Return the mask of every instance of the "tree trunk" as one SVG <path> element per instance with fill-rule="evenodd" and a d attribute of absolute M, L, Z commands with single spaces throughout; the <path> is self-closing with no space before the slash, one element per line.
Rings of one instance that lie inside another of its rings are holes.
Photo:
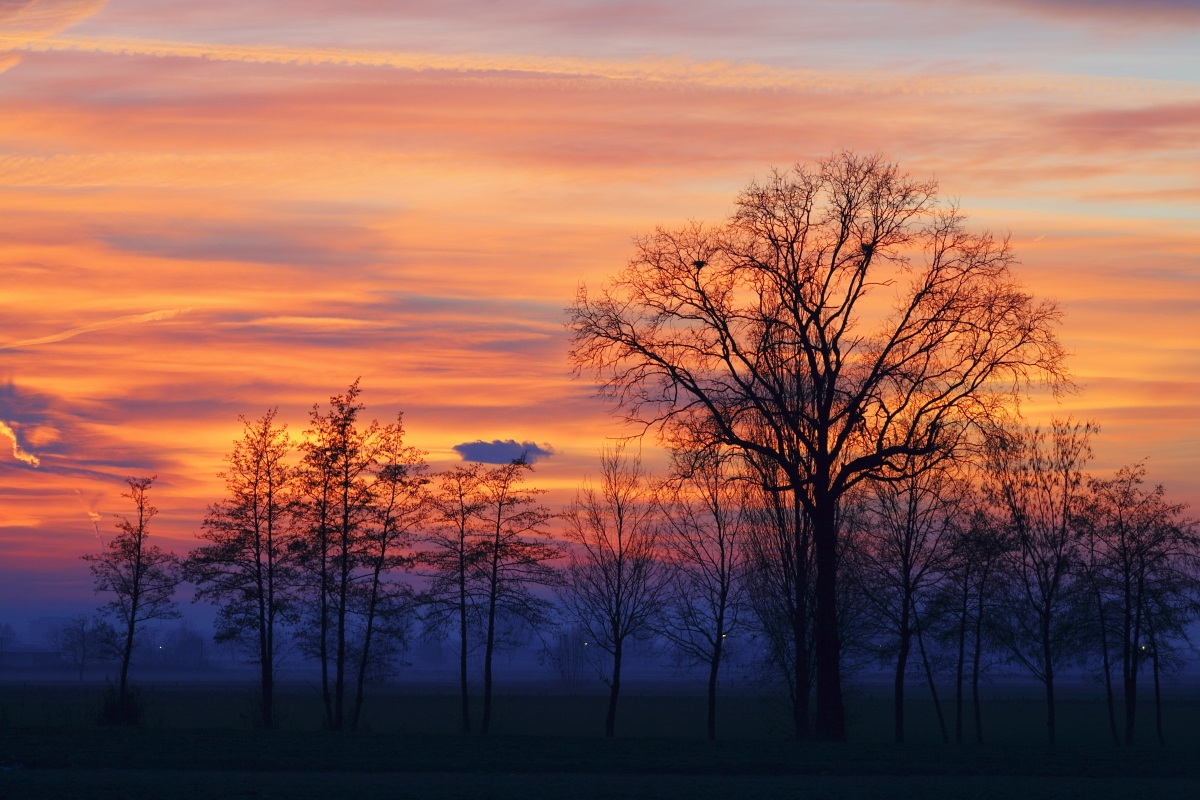
<path fill-rule="evenodd" d="M 379 560 L 375 567 L 365 623 L 364 637 L 356 684 L 355 700 L 351 718 L 350 731 L 356 731 L 360 721 L 362 705 L 364 701 L 365 681 L 369 666 L 374 629 L 374 623 L 378 607 L 378 600 L 381 589 L 381 572 L 384 561 L 384 554 L 380 553 Z"/>
<path fill-rule="evenodd" d="M 1041 627 L 1043 666 L 1043 676 L 1047 709 L 1046 721 L 1048 741 L 1050 745 L 1055 744 L 1056 736 L 1056 716 L 1054 686 L 1054 669 L 1051 645 L 1049 611 L 1044 611 L 1041 616 Z"/>
<path fill-rule="evenodd" d="M 1115 746 L 1120 744 L 1115 715 L 1115 704 L 1112 683 L 1112 667 L 1107 638 L 1107 627 L 1102 598 L 1099 591 L 1095 591 L 1096 597 L 1102 654 L 1102 666 L 1104 674 L 1107 710 L 1110 732 Z"/>
<path fill-rule="evenodd" d="M 916 637 L 928 685 L 938 721 L 944 745 L 949 743 L 949 736 L 934 678 L 927 652 L 923 642 L 923 633 L 914 609 L 914 620 L 916 624 Z"/>
<path fill-rule="evenodd" d="M 977 744 L 983 744 L 984 738 L 983 733 L 979 690 L 982 650 L 982 632 L 984 617 L 985 576 L 981 576 L 977 598 L 976 619 L 975 617 L 972 674 L 971 679 L 975 734 Z"/>
<path fill-rule="evenodd" d="M 718 621 L 717 631 L 711 659 L 708 683 L 707 726 L 707 735 L 709 740 L 716 740 L 716 713 L 718 674 L 722 652 L 723 638 L 723 625 Z"/>
<path fill-rule="evenodd" d="M 338 605 L 336 609 L 336 644 L 334 668 L 333 715 L 331 730 L 342 731 L 344 727 L 345 668 L 346 664 L 346 634 L 348 593 L 347 588 L 348 578 L 343 577 L 343 583 L 339 590 Z"/>
<path fill-rule="evenodd" d="M 123 707 L 127 697 L 128 675 L 134 643 L 136 620 L 134 614 L 137 606 L 132 606 L 126 630 L 125 642 L 123 649 L 118 698 Z"/>
<path fill-rule="evenodd" d="M 1165 740 L 1162 728 L 1162 709 L 1160 685 L 1160 665 L 1156 640 L 1152 628 L 1150 638 L 1152 650 L 1151 656 L 1155 707 L 1155 726 L 1157 739 L 1160 746 L 1165 745 Z"/>
<path fill-rule="evenodd" d="M 461 732 L 469 735 L 471 728 L 469 710 L 468 653 L 468 613 L 465 582 L 465 566 L 461 567 L 460 574 L 460 600 L 459 604 L 460 640 L 459 666 L 460 670 L 461 720 Z"/>
<path fill-rule="evenodd" d="M 825 741 L 840 742 L 845 740 L 845 717 L 840 676 L 840 634 L 838 628 L 836 584 L 837 552 L 836 502 L 827 496 L 818 500 L 812 516 L 816 570 L 815 593 L 816 707 L 816 738 Z"/>
<path fill-rule="evenodd" d="M 900 634 L 900 648 L 896 664 L 894 678 L 894 738 L 896 743 L 901 744 L 905 741 L 905 679 L 908 659 L 911 649 L 911 630 L 909 608 L 909 599 L 906 594 L 902 599 L 903 607 L 901 611 Z"/>
<path fill-rule="evenodd" d="M 811 683 L 808 616 L 808 574 L 807 543 L 802 533 L 804 524 L 803 511 L 797 499 L 792 497 L 793 529 L 792 534 L 794 557 L 792 625 L 794 662 L 793 667 L 794 686 L 793 703 L 793 721 L 796 738 L 802 740 L 810 736 L 809 717 L 809 700 Z"/>
<path fill-rule="evenodd" d="M 273 630 L 270 612 L 273 606 L 270 583 L 263 578 L 261 556 L 257 560 L 257 573 L 256 577 L 258 613 L 260 680 L 260 717 L 263 728 L 269 730 L 274 727 L 273 708 Z"/>
<path fill-rule="evenodd" d="M 955 694 L 955 739 L 957 744 L 963 744 L 963 734 L 964 694 L 963 690 L 965 666 L 967 627 L 968 621 L 970 589 L 968 572 L 964 577 L 963 589 L 958 630 Z"/>
<path fill-rule="evenodd" d="M 615 643 L 613 657 L 613 670 L 605 727 L 605 736 L 612 739 L 615 735 L 615 725 L 620 687 L 620 680 L 622 656 L 622 642 L 619 637 Z"/>
<path fill-rule="evenodd" d="M 319 613 L 319 658 L 321 665 L 322 696 L 325 713 L 325 728 L 333 729 L 333 711 L 329 669 L 329 637 L 330 629 L 329 584 L 330 580 L 329 563 L 329 549 L 328 532 L 323 521 L 322 529 L 319 533 L 321 566 L 318 573 Z"/>
<path fill-rule="evenodd" d="M 484 656 L 484 672 L 483 701 L 481 727 L 481 734 L 485 736 L 489 733 L 492 703 L 493 667 L 493 659 L 495 644 L 496 588 L 493 577 L 493 584 L 489 594 L 489 605 Z"/>
<path fill-rule="evenodd" d="M 1131 601 L 1130 591 L 1126 587 L 1125 596 L 1125 607 L 1123 639 L 1123 689 L 1125 716 L 1124 735 L 1124 744 L 1130 748 L 1134 743 L 1135 736 L 1137 661 L 1138 656 L 1137 638 L 1132 619 Z"/>

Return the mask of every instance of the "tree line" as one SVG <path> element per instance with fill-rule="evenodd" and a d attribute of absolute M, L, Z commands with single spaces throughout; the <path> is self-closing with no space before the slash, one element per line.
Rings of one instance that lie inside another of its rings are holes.
<path fill-rule="evenodd" d="M 416 634 L 450 637 L 457 650 L 462 732 L 491 728 L 495 652 L 567 629 L 582 639 L 551 658 L 581 658 L 610 689 L 604 732 L 615 735 L 623 662 L 632 640 L 656 638 L 679 663 L 702 665 L 707 673 L 707 734 L 716 737 L 718 689 L 732 634 L 762 676 L 789 692 L 795 735 L 808 738 L 815 680 L 813 539 L 811 523 L 761 464 L 728 447 L 675 447 L 667 475 L 654 479 L 624 445 L 603 452 L 597 476 L 557 513 L 538 501 L 542 491 L 526 485 L 530 464 L 465 464 L 431 474 L 420 452 L 404 444 L 402 424 L 363 423 L 357 383 L 310 413 L 310 427 L 296 444 L 272 411 L 248 421 L 227 459 L 225 496 L 208 509 L 197 548 L 182 558 L 148 543 L 152 478 L 127 480 L 135 510 L 100 554 L 87 554 L 99 590 L 112 594 L 110 638 L 118 642 L 120 676 L 110 714 L 113 721 L 136 719 L 136 698 L 129 690 L 130 657 L 142 622 L 178 617 L 172 594 L 185 581 L 217 608 L 216 639 L 237 644 L 258 669 L 260 723 L 275 726 L 274 685 L 283 631 L 319 664 L 325 725 L 334 731 L 359 727 L 372 668 L 397 656 Z M 1160 676 L 1180 665 L 1200 603 L 1200 538 L 1181 505 L 1168 502 L 1161 486 L 1147 487 L 1143 465 L 1126 466 L 1108 478 L 1084 474 L 1095 426 L 1056 422 L 1047 430 L 1021 428 L 999 431 L 970 458 L 913 468 L 904 480 L 864 484 L 847 497 L 841 517 L 839 635 L 847 662 L 893 669 L 895 739 L 905 740 L 906 688 L 915 673 L 928 685 L 945 741 L 963 741 L 970 713 L 976 741 L 983 741 L 980 681 L 993 663 L 1017 664 L 1045 687 L 1048 739 L 1055 739 L 1055 680 L 1066 669 L 1092 665 L 1103 680 L 1113 741 L 1133 743 L 1140 677 L 1153 678 L 1155 728 L 1161 737 Z M 472 652 L 482 655 L 482 707 L 474 721 L 469 688 Z M 96 648 L 101 624 L 81 618 L 72 646 Z M 948 682 L 954 688 L 952 724 L 938 694 Z"/>
<path fill-rule="evenodd" d="M 1106 478 L 1085 474 L 1095 425 L 1060 421 L 1041 431 L 1023 426 L 1018 400 L 1041 385 L 1054 394 L 1073 390 L 1056 332 L 1062 311 L 1020 288 L 1007 240 L 969 230 L 958 207 L 939 203 L 934 182 L 913 179 L 881 157 L 841 153 L 749 185 L 726 224 L 657 231 L 638 240 L 630 264 L 598 292 L 582 287 L 568 312 L 574 365 L 672 453 L 670 474 L 653 480 L 624 445 L 603 453 L 598 477 L 557 513 L 540 504 L 525 463 L 461 466 L 432 475 L 419 452 L 404 444 L 402 423 L 364 422 L 357 383 L 314 410 L 298 443 L 270 413 L 248 422 L 228 461 L 225 498 L 210 507 L 196 552 L 180 560 L 144 544 L 149 479 L 129 479 L 137 514 L 92 563 L 99 588 L 118 594 L 113 608 L 130 640 L 141 621 L 174 612 L 160 600 L 171 580 L 187 580 L 219 608 L 218 636 L 242 642 L 261 668 L 263 725 L 271 725 L 275 643 L 281 626 L 293 630 L 320 665 L 326 726 L 338 730 L 359 725 L 369 664 L 401 645 L 412 624 L 453 634 L 458 645 L 463 730 L 472 730 L 467 653 L 483 652 L 482 732 L 491 725 L 492 659 L 496 650 L 559 619 L 583 634 L 592 664 L 610 688 L 605 733 L 614 735 L 624 657 L 632 639 L 656 636 L 708 670 L 708 735 L 715 736 L 717 687 L 730 636 L 755 637 L 763 664 L 789 691 L 797 737 L 845 738 L 842 676 L 857 660 L 884 660 L 894 667 L 895 738 L 904 739 L 906 678 L 913 669 L 926 678 L 947 740 L 950 730 L 937 693 L 939 659 L 954 663 L 954 736 L 962 739 L 969 685 L 976 738 L 983 737 L 978 682 L 989 661 L 1006 660 L 1027 670 L 1045 689 L 1048 738 L 1056 737 L 1055 689 L 1062 670 L 1091 659 L 1100 663 L 1113 737 L 1132 743 L 1142 671 L 1151 669 L 1158 713 L 1159 676 L 1180 657 L 1198 598 L 1195 527 L 1135 463 Z"/>

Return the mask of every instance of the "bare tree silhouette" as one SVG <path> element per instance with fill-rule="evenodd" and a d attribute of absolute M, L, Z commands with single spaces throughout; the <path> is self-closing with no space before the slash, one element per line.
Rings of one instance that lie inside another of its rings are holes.
<path fill-rule="evenodd" d="M 1013 256 L 1006 241 L 968 231 L 956 206 L 938 207 L 935 182 L 914 180 L 880 157 L 842 153 L 750 185 L 738 198 L 730 221 L 712 229 L 696 223 L 677 231 L 658 230 L 638 241 L 632 262 L 599 293 L 581 287 L 568 316 L 574 340 L 570 355 L 578 370 L 598 376 L 602 394 L 616 401 L 631 421 L 666 428 L 683 418 L 701 417 L 718 441 L 754 453 L 778 466 L 783 478 L 777 489 L 794 491 L 812 525 L 815 567 L 816 733 L 825 740 L 845 738 L 837 603 L 838 509 L 846 493 L 865 480 L 897 476 L 909 456 L 947 452 L 978 422 L 1001 415 L 1012 396 L 1033 378 L 1064 381 L 1064 352 L 1054 335 L 1060 314 L 1055 304 L 1035 302 L 1012 277 Z"/>
<path fill-rule="evenodd" d="M 128 676 L 138 630 L 143 623 L 153 620 L 173 619 L 180 616 L 172 597 L 182 578 L 179 559 L 172 553 L 148 542 L 150 521 L 159 511 L 150 504 L 147 494 L 156 477 L 126 479 L 129 490 L 120 495 L 134 502 L 134 517 L 119 516 L 118 534 L 110 539 L 101 553 L 83 555 L 94 578 L 96 592 L 111 592 L 115 597 L 103 608 L 115 618 L 120 627 L 121 647 L 120 651 L 121 667 L 116 696 L 105 707 L 105 721 L 123 724 L 135 724 L 139 721 L 140 709 L 130 691 Z"/>
<path fill-rule="evenodd" d="M 629 639 L 650 635 L 655 617 L 660 613 L 665 584 L 664 567 L 658 552 L 659 528 L 654 499 L 639 460 L 626 454 L 623 444 L 602 454 L 599 487 L 583 487 L 565 513 L 566 537 L 573 543 L 563 596 L 567 617 L 589 637 L 585 645 L 604 651 L 611 659 L 600 669 L 610 691 L 605 724 L 606 737 L 614 737 L 624 655 Z"/>

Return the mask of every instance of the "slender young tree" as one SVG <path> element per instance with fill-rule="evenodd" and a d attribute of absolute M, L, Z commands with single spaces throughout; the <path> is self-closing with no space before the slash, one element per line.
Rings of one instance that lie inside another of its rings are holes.
<path fill-rule="evenodd" d="M 943 591 L 946 597 L 946 605 L 955 608 L 955 626 L 952 632 L 956 654 L 955 685 L 955 739 L 959 744 L 963 742 L 965 696 L 964 687 L 969 655 L 971 700 L 976 743 L 983 744 L 982 710 L 980 688 L 984 654 L 990 647 L 990 632 L 997 624 L 998 597 L 1004 587 L 1004 562 L 1013 544 L 1005 529 L 983 505 L 976 503 L 965 520 L 954 532 Z"/>
<path fill-rule="evenodd" d="M 84 679 L 86 667 L 92 662 L 111 657 L 115 651 L 117 635 L 111 624 L 103 618 L 78 615 L 71 618 L 53 632 L 52 643 L 59 654 L 70 664 L 78 669 L 78 678 L 81 683 Z"/>
<path fill-rule="evenodd" d="M 310 427 L 301 446 L 300 478 L 303 495 L 302 563 L 308 576 L 307 595 L 315 622 L 311 649 L 320 661 L 326 726 L 332 730 L 343 730 L 345 723 L 346 672 L 350 664 L 350 639 L 355 574 L 359 563 L 361 537 L 376 515 L 372 481 L 377 462 L 379 427 L 376 422 L 360 429 L 359 416 L 365 407 L 357 400 L 361 390 L 356 380 L 344 394 L 331 396 L 328 411 L 315 404 L 310 415 Z"/>
<path fill-rule="evenodd" d="M 562 601 L 570 620 L 589 637 L 586 646 L 595 646 L 610 656 L 601 673 L 610 690 L 605 725 L 606 737 L 614 737 L 624 655 L 630 639 L 650 634 L 656 616 L 660 613 L 665 584 L 664 568 L 657 549 L 659 542 L 659 526 L 654 499 L 639 459 L 626 454 L 623 444 L 602 453 L 599 488 L 588 485 L 581 489 L 565 513 L 566 537 L 573 544 Z"/>
<path fill-rule="evenodd" d="M 354 703 L 350 725 L 351 730 L 356 730 L 360 723 L 368 669 L 377 655 L 373 647 L 381 634 L 396 642 L 403 638 L 408 615 L 414 603 L 410 587 L 389 577 L 398 570 L 411 568 L 415 563 L 413 545 L 417 534 L 428 518 L 430 509 L 426 488 L 429 481 L 423 452 L 405 444 L 402 415 L 394 423 L 380 428 L 375 449 L 377 464 L 371 488 L 373 516 L 362 528 L 357 547 L 356 558 L 363 571 L 358 580 L 359 585 L 356 609 L 361 618 L 361 645 L 357 658 L 358 665 Z"/>
<path fill-rule="evenodd" d="M 948 563 L 957 519 L 964 500 L 964 488 L 949 471 L 950 464 L 921 464 L 914 459 L 904 470 L 903 478 L 892 481 L 874 483 L 868 490 L 862 519 L 856 575 L 871 608 L 877 631 L 896 641 L 893 687 L 894 737 L 897 744 L 905 741 L 905 687 L 914 640 L 921 629 L 917 616 L 919 611 L 937 591 Z M 931 680 L 930 687 L 937 704 L 936 691 Z M 924 651 L 922 639 L 916 643 Z"/>
<path fill-rule="evenodd" d="M 1005 623 L 1000 629 L 1010 654 L 1043 684 L 1045 693 L 1047 738 L 1052 745 L 1056 737 L 1055 680 L 1062 665 L 1079 657 L 1084 625 L 1080 604 L 1086 600 L 1077 568 L 1081 557 L 1080 537 L 1075 523 L 1082 504 L 1085 480 L 1082 468 L 1091 457 L 1090 437 L 1098 430 L 1093 423 L 1080 424 L 1055 420 L 1049 432 L 1038 429 L 999 434 L 990 443 L 987 455 L 987 468 L 1014 545 L 1007 558 L 1008 592 L 1005 601 Z"/>
<path fill-rule="evenodd" d="M 482 469 L 479 464 L 459 465 L 437 476 L 437 486 L 432 501 L 435 522 L 424 536 L 427 547 L 420 556 L 430 582 L 423 599 L 427 610 L 426 623 L 434 631 L 453 625 L 456 629 L 458 648 L 461 722 L 460 729 L 463 734 L 471 732 L 468 658 L 470 650 L 470 631 L 477 618 L 478 605 L 473 578 L 478 572 L 483 553 L 478 542 L 478 521 L 485 505 L 479 491 Z"/>
<path fill-rule="evenodd" d="M 771 490 L 782 483 L 778 469 L 751 455 L 752 476 L 748 484 L 745 587 L 757 634 L 767 642 L 765 659 L 774 672 L 780 675 L 788 688 L 796 739 L 807 739 L 810 734 L 810 698 L 813 680 L 813 617 L 814 596 L 811 522 L 795 492 Z"/>
<path fill-rule="evenodd" d="M 537 496 L 543 491 L 522 486 L 523 478 L 533 468 L 522 458 L 486 471 L 477 485 L 481 501 L 479 552 L 476 568 L 485 615 L 484 626 L 483 701 L 480 733 L 489 733 L 492 711 L 493 661 L 496 648 L 504 644 L 499 627 L 502 618 L 536 630 L 545 626 L 549 619 L 550 603 L 532 592 L 534 586 L 553 587 L 561 583 L 558 573 L 549 563 L 562 554 L 562 550 L 548 539 L 546 527 L 554 516 L 550 510 L 537 502 Z"/>
<path fill-rule="evenodd" d="M 736 211 L 724 226 L 709 229 L 696 223 L 680 231 L 659 230 L 637 242 L 634 258 L 612 283 L 597 293 L 581 287 L 568 315 L 574 338 L 570 356 L 579 370 L 597 375 L 602 393 L 618 402 L 632 422 L 669 429 L 678 419 L 700 417 L 717 440 L 774 463 L 811 522 L 815 568 L 816 734 L 824 740 L 845 739 L 838 609 L 839 507 L 848 493 L 865 480 L 895 476 L 905 458 L 948 453 L 981 421 L 1002 415 L 1011 398 L 1032 378 L 1062 381 L 1064 353 L 1054 334 L 1060 314 L 1055 304 L 1035 302 L 1016 282 L 1010 270 L 1014 259 L 1006 241 L 968 231 L 956 206 L 938 206 L 935 182 L 912 179 L 881 157 L 842 153 L 750 185 L 738 198 Z"/>
<path fill-rule="evenodd" d="M 129 690 L 128 675 L 138 629 L 144 622 L 179 618 L 173 598 L 174 592 L 181 580 L 180 562 L 177 556 L 148 542 L 150 521 L 159 511 L 150 503 L 147 495 L 156 476 L 145 478 L 126 478 L 129 490 L 120 495 L 132 501 L 136 510 L 132 518 L 119 515 L 118 534 L 109 541 L 101 553 L 83 555 L 94 578 L 96 592 L 111 592 L 115 597 L 104 607 L 118 622 L 121 640 L 121 669 L 114 712 L 116 721 L 136 722 L 136 713 Z"/>
<path fill-rule="evenodd" d="M 1200 545 L 1192 525 L 1181 517 L 1186 506 L 1167 502 L 1162 485 L 1146 490 L 1144 464 L 1123 467 L 1111 478 L 1089 480 L 1089 501 L 1081 514 L 1080 524 L 1085 530 L 1085 539 L 1094 543 L 1095 561 L 1090 577 L 1099 612 L 1103 614 L 1100 630 L 1105 631 L 1104 619 L 1109 620 L 1116 639 L 1114 650 L 1119 660 L 1124 717 L 1123 741 L 1126 746 L 1134 745 L 1139 676 L 1144 663 L 1155 658 L 1165 639 L 1173 634 L 1185 638 L 1187 625 L 1194 617 L 1196 591 L 1200 588 L 1195 570 Z M 1111 643 L 1103 638 L 1100 645 L 1106 652 Z M 1112 668 L 1109 658 L 1103 659 L 1106 672 Z M 1161 723 L 1156 726 L 1161 738 Z M 1157 709 L 1157 677 L 1155 673 Z"/>
<path fill-rule="evenodd" d="M 295 532 L 297 493 L 295 468 L 287 462 L 293 447 L 284 425 L 275 423 L 276 409 L 271 409 L 253 423 L 243 417 L 243 435 L 227 458 L 227 469 L 219 475 L 225 479 L 227 497 L 210 507 L 199 537 L 209 543 L 193 551 L 184 563 L 186 579 L 197 586 L 196 597 L 218 605 L 216 641 L 235 641 L 252 656 L 259 667 L 261 725 L 269 730 L 275 726 L 274 687 L 280 628 L 297 620 L 297 566 L 295 562 Z"/>
<path fill-rule="evenodd" d="M 735 454 L 727 449 L 677 449 L 673 454 L 672 474 L 658 491 L 663 521 L 662 534 L 669 581 L 658 630 L 684 659 L 707 666 L 707 738 L 715 740 L 718 678 L 725 654 L 727 636 L 738 631 L 744 600 L 743 580 L 746 530 L 750 525 L 745 509 L 747 482 L 736 475 Z"/>

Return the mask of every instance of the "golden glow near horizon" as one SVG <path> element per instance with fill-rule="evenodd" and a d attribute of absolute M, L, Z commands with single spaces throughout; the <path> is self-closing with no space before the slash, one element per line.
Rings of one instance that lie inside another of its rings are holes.
<path fill-rule="evenodd" d="M 298 436 L 310 409 L 361 376 L 368 418 L 404 418 L 409 437 L 439 468 L 457 461 L 456 443 L 514 439 L 552 447 L 533 478 L 557 502 L 569 497 L 607 438 L 628 433 L 567 364 L 563 313 L 581 280 L 596 285 L 624 265 L 636 235 L 691 219 L 719 221 L 752 176 L 841 149 L 884 152 L 915 175 L 937 175 L 945 198 L 959 201 L 975 225 L 1010 234 L 1029 291 L 1059 300 L 1066 313 L 1062 333 L 1081 392 L 1057 402 L 1038 396 L 1026 404 L 1035 422 L 1066 415 L 1099 421 L 1096 472 L 1141 460 L 1174 498 L 1200 505 L 1200 70 L 1200 13 L 1166 0 L 1137 6 L 1022 0 L 882 0 L 878 3 L 660 2 L 618 5 L 591 0 L 518 3 L 243 0 L 190 5 L 134 0 L 0 0 L 0 604 L 19 611 L 50 602 L 89 608 L 91 580 L 77 557 L 110 532 L 125 475 L 155 475 L 156 534 L 170 547 L 188 549 L 207 504 L 218 499 L 222 458 L 240 432 L 239 414 L 255 417 L 274 405 Z"/>

